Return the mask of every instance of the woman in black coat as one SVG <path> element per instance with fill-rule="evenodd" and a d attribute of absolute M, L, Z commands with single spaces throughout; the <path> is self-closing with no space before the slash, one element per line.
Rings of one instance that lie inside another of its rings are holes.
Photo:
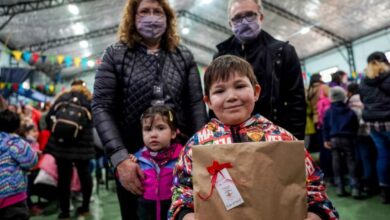
<path fill-rule="evenodd" d="M 95 125 L 110 160 L 118 175 L 119 182 L 117 191 L 123 219 L 139 219 L 136 215 L 137 206 L 135 195 L 142 195 L 142 189 L 140 178 L 143 174 L 138 165 L 130 160 L 128 154 L 134 153 L 143 146 L 140 119 L 143 112 L 152 105 L 166 104 L 173 108 L 177 115 L 180 132 L 190 136 L 207 122 L 207 116 L 202 93 L 200 77 L 192 54 L 186 47 L 179 45 L 179 38 L 176 32 L 176 22 L 175 15 L 167 0 L 128 0 L 124 9 L 124 13 L 118 33 L 119 41 L 106 49 L 96 74 L 92 107 Z"/>
<path fill-rule="evenodd" d="M 364 105 L 363 114 L 363 118 L 367 123 L 367 124 L 370 129 L 370 134 L 376 146 L 378 154 L 377 161 L 377 169 L 380 187 L 381 187 L 383 203 L 390 204 L 390 64 L 383 52 L 374 52 L 367 59 L 368 64 L 366 73 L 367 73 L 361 85 L 360 92 L 361 99 Z"/>
<path fill-rule="evenodd" d="M 77 169 L 81 185 L 81 189 L 83 197 L 83 201 L 82 206 L 77 209 L 77 214 L 82 215 L 89 213 L 89 205 L 92 192 L 92 177 L 89 168 L 89 163 L 95 156 L 92 130 L 93 126 L 90 109 L 92 94 L 85 86 L 85 82 L 77 80 L 72 83 L 71 89 L 59 95 L 50 109 L 46 117 L 46 122 L 52 133 L 44 152 L 51 154 L 55 157 L 57 165 L 58 175 L 58 187 L 60 207 L 61 212 L 58 219 L 68 219 L 70 216 L 69 210 L 70 204 L 70 191 L 73 163 Z M 81 117 L 79 122 L 77 118 L 72 121 L 74 111 Z M 77 128 L 71 125 L 78 123 L 83 127 Z M 74 105 L 70 109 L 69 105 Z"/>

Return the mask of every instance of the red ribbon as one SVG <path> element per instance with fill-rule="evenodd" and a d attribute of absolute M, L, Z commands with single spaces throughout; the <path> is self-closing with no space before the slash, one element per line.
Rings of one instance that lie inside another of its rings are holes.
<path fill-rule="evenodd" d="M 197 195 L 204 201 L 208 200 L 211 196 L 213 193 L 215 186 L 218 174 L 221 170 L 226 168 L 226 169 L 234 167 L 230 164 L 232 163 L 227 163 L 219 164 L 218 161 L 216 161 L 214 160 L 212 165 L 208 167 L 207 168 L 208 171 L 211 176 L 212 174 L 211 187 L 209 194 L 205 197 L 202 196 L 198 193 Z"/>

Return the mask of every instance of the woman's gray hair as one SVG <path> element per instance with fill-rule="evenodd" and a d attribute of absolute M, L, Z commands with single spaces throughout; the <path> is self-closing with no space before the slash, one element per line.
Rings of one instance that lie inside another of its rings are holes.
<path fill-rule="evenodd" d="M 263 14 L 263 11 L 262 0 L 229 0 L 228 5 L 228 9 L 227 7 L 228 12 L 228 16 L 230 17 L 230 13 L 231 7 L 235 2 L 252 1 L 258 5 L 260 14 Z"/>

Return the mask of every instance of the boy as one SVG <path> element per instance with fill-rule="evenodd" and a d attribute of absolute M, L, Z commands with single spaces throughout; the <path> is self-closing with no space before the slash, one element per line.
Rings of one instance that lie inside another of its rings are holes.
<path fill-rule="evenodd" d="M 330 88 L 330 95 L 331 107 L 325 112 L 324 125 L 324 146 L 332 151 L 332 161 L 334 176 L 337 187 L 337 195 L 341 197 L 349 194 L 345 190 L 342 175 L 342 170 L 341 170 L 343 161 L 346 161 L 349 173 L 350 183 L 352 190 L 352 195 L 355 199 L 360 197 L 360 192 L 358 189 L 358 183 L 356 173 L 355 151 L 356 139 L 359 126 L 359 122 L 357 116 L 354 111 L 350 109 L 346 103 L 346 92 L 342 87 L 337 86 Z"/>
<path fill-rule="evenodd" d="M 285 141 L 297 140 L 294 136 L 282 128 L 275 125 L 270 121 L 259 115 L 251 116 L 255 103 L 259 98 L 261 89 L 257 81 L 250 64 L 244 60 L 235 56 L 227 55 L 215 59 L 208 68 L 204 77 L 205 93 L 204 100 L 213 111 L 218 119 L 213 119 L 207 124 L 190 139 L 184 149 L 177 165 L 176 165 L 171 209 L 168 214 L 169 219 L 182 219 L 187 220 L 194 219 L 193 189 L 191 172 L 192 166 L 192 145 L 217 144 L 222 139 L 227 139 L 227 142 L 236 143 L 241 142 L 264 141 L 278 140 Z M 306 152 L 306 160 L 307 186 L 308 212 L 307 219 L 315 220 L 324 219 L 338 219 L 338 214 L 327 197 L 322 179 L 322 173 L 318 167 L 312 161 L 311 157 Z M 211 134 L 212 138 L 207 138 L 207 140 L 202 140 L 202 134 Z M 260 136 L 252 136 L 252 134 L 257 132 Z"/>
<path fill-rule="evenodd" d="M 20 126 L 20 119 L 18 114 L 8 110 L 4 110 L 0 112 L 0 165 L 1 169 L 0 178 L 0 219 L 5 220 L 11 220 L 16 219 L 21 220 L 30 219 L 26 202 L 27 194 L 27 176 L 26 172 L 37 164 L 38 157 L 36 152 L 31 149 L 30 145 L 17 135 L 13 134 Z"/>

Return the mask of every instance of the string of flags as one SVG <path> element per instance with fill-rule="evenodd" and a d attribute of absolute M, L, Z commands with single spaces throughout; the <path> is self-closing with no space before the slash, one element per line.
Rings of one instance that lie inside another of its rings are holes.
<path fill-rule="evenodd" d="M 360 80 L 364 78 L 364 73 L 361 73 L 353 72 L 349 75 L 351 79 L 356 80 Z M 314 73 L 306 72 L 302 72 L 302 76 L 304 81 L 306 81 L 310 80 L 310 79 L 313 74 Z"/>
<path fill-rule="evenodd" d="M 65 65 L 65 67 L 80 67 L 84 69 L 86 69 L 89 67 L 88 62 L 92 60 L 87 57 L 75 57 L 67 55 L 68 56 L 60 55 L 43 55 L 36 52 L 25 51 L 15 50 L 9 51 L 5 50 L 4 52 L 9 54 L 12 57 L 18 62 L 22 60 L 28 63 L 36 64 L 37 62 L 41 61 L 42 63 L 49 62 L 54 65 L 54 64 Z M 101 64 L 101 59 L 99 58 L 97 59 L 92 61 L 97 64 Z M 1 49 L 0 52 L 1 54 Z"/>
<path fill-rule="evenodd" d="M 25 90 L 30 90 L 30 88 L 25 88 L 24 89 L 23 84 L 17 83 L 12 83 L 0 82 L 0 91 L 10 91 L 15 92 L 24 93 Z M 48 84 L 44 85 L 42 84 L 40 85 L 32 86 L 31 90 L 32 89 L 33 89 L 47 95 L 51 96 L 55 95 L 55 90 L 56 88 L 54 84 Z"/>

